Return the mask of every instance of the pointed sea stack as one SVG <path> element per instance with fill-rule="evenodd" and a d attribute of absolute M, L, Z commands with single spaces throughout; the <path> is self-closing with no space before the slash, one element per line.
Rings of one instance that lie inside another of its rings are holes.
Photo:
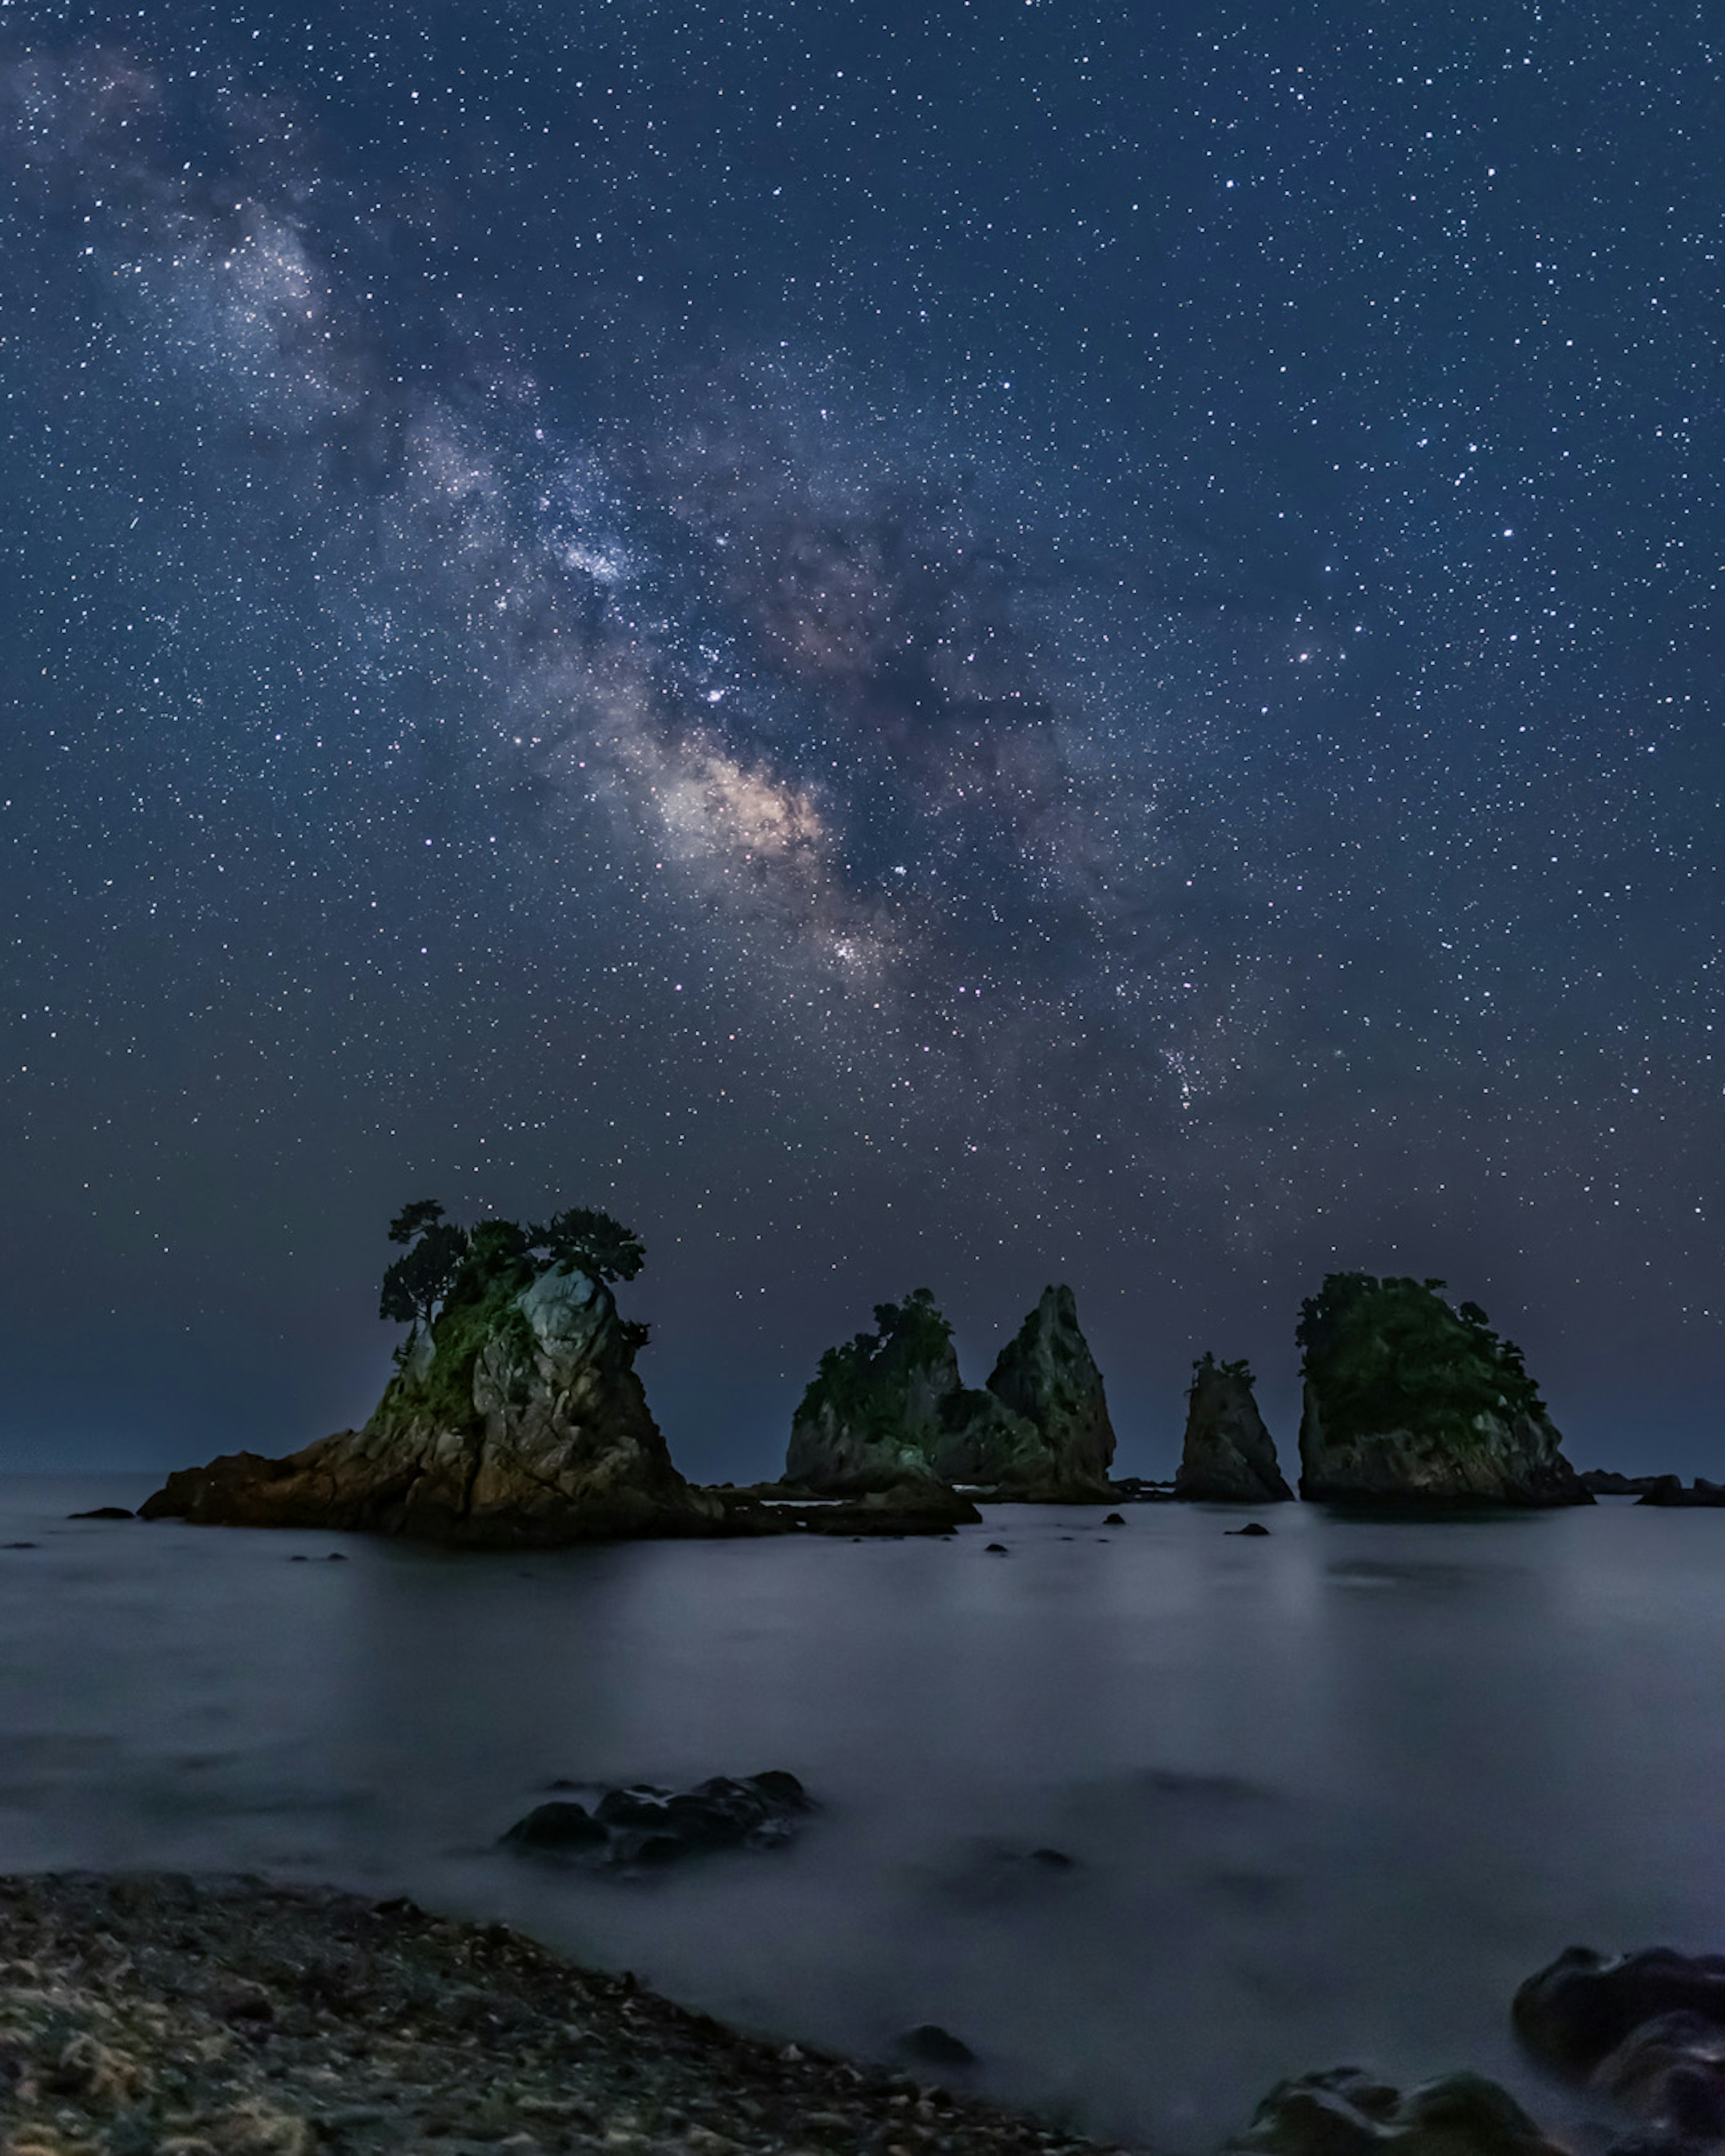
<path fill-rule="evenodd" d="M 1280 1471 L 1274 1443 L 1256 1406 L 1251 1369 L 1245 1361 L 1219 1363 L 1209 1352 L 1194 1363 L 1182 1460 L 1174 1482 L 1175 1497 L 1194 1501 L 1259 1504 L 1292 1500 L 1293 1493 Z"/>
<path fill-rule="evenodd" d="M 436 1317 L 415 1329 L 376 1410 L 361 1430 L 337 1433 L 280 1460 L 243 1452 L 176 1473 L 141 1508 L 145 1518 L 180 1517 L 193 1523 L 376 1531 L 449 1543 L 485 1546 L 548 1546 L 596 1538 L 709 1532 L 721 1526 L 722 1507 L 688 1486 L 673 1465 L 633 1363 L 645 1329 L 620 1318 L 609 1286 L 588 1270 L 534 1254 L 509 1223 L 475 1229 Z"/>
<path fill-rule="evenodd" d="M 986 1387 L 1012 1413 L 1034 1426 L 1047 1451 L 1046 1463 L 1025 1495 L 1086 1501 L 1111 1496 L 1107 1472 L 1117 1447 L 1101 1375 L 1078 1323 L 1074 1295 L 1068 1285 L 1045 1286 L 1036 1306 L 999 1355 Z"/>
<path fill-rule="evenodd" d="M 1454 1308 L 1440 1294 L 1443 1281 L 1352 1273 L 1328 1276 L 1318 1296 L 1304 1303 L 1298 1330 L 1306 1395 L 1300 1437 L 1302 1497 L 1352 1504 L 1550 1506 L 1594 1502 L 1560 1450 L 1561 1440 L 1516 1347 L 1490 1330 L 1484 1311 L 1470 1301 Z"/>

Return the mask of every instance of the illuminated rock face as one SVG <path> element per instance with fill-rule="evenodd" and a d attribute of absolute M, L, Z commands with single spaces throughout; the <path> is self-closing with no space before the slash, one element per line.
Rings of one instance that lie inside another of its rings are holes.
<path fill-rule="evenodd" d="M 1099 1373 L 1078 1328 L 1070 1290 L 1050 1287 L 1002 1354 L 985 1389 L 967 1388 L 962 1379 L 950 1327 L 926 1289 L 875 1309 L 877 1330 L 826 1352 L 793 1419 L 786 1467 L 786 1482 L 814 1491 L 847 1494 L 927 1483 L 985 1486 L 1014 1496 L 1058 1498 L 1106 1496 L 1106 1471 L 1114 1443 Z"/>
<path fill-rule="evenodd" d="M 1292 1499 L 1293 1493 L 1281 1472 L 1273 1442 L 1257 1409 L 1250 1371 L 1242 1363 L 1219 1363 L 1208 1353 L 1194 1368 L 1182 1460 L 1173 1486 L 1176 1497 L 1199 1501 L 1260 1504 Z"/>
<path fill-rule="evenodd" d="M 1439 1292 L 1443 1282 L 1352 1274 L 1331 1276 L 1303 1308 L 1299 1332 L 1306 1389 L 1300 1439 L 1302 1497 L 1356 1503 L 1469 1503 L 1538 1506 L 1593 1502 L 1593 1498 L 1562 1453 L 1560 1438 L 1515 1346 L 1490 1330 L 1484 1312 L 1467 1301 L 1453 1309 Z"/>
<path fill-rule="evenodd" d="M 572 1268 L 538 1270 L 528 1264 L 496 1274 L 468 1299 L 450 1303 L 413 1342 L 372 1416 L 361 1430 L 337 1433 L 280 1460 L 240 1452 L 177 1474 L 142 1508 L 146 1517 L 179 1517 L 198 1523 L 371 1530 L 464 1545 L 542 1546 L 602 1537 L 711 1532 L 721 1517 L 717 1502 L 691 1489 L 673 1466 L 633 1364 L 637 1343 L 606 1284 Z"/>

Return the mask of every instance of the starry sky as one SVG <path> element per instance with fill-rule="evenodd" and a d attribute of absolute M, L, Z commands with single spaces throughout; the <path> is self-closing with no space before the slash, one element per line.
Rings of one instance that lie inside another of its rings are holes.
<path fill-rule="evenodd" d="M 655 1327 L 641 1371 L 680 1465 L 705 1477 L 777 1472 L 791 1408 L 821 1348 L 919 1282 L 952 1315 L 972 1383 L 1049 1279 L 1068 1278 L 1109 1381 L 1126 1471 L 1171 1472 L 1193 1354 L 1250 1355 L 1286 1460 L 1295 1436 L 1296 1303 L 1336 1266 L 1442 1276 L 1522 1343 L 1578 1463 L 1722 1471 L 1721 1067 L 1721 250 L 1725 114 L 1708 8 L 1689 1 L 1185 7 L 1050 0 L 520 0 L 106 8 L 3 0 L 0 32 L 0 895 L 8 962 L 0 1070 L 7 1160 L 0 1464 L 172 1466 L 235 1447 L 285 1450 L 367 1413 L 396 1336 L 374 1317 L 389 1214 L 429 1194 L 465 1218 L 603 1204 L 644 1235 L 650 1259 L 624 1304 Z"/>

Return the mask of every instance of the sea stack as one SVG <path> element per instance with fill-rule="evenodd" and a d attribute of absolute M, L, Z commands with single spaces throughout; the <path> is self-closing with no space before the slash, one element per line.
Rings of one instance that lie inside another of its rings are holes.
<path fill-rule="evenodd" d="M 1182 1460 L 1174 1481 L 1174 1496 L 1187 1500 L 1257 1504 L 1292 1500 L 1293 1493 L 1280 1471 L 1274 1443 L 1256 1406 L 1251 1369 L 1245 1361 L 1219 1363 L 1210 1352 L 1194 1363 Z"/>
<path fill-rule="evenodd" d="M 1047 1286 L 1012 1340 L 1002 1349 L 986 1387 L 1014 1414 L 1031 1423 L 1042 1438 L 1048 1458 L 1038 1475 L 1037 1493 L 1060 1498 L 1105 1498 L 1111 1495 L 1107 1472 L 1117 1447 L 1101 1374 L 1078 1322 L 1073 1291 L 1064 1284 Z"/>
<path fill-rule="evenodd" d="M 792 1419 L 784 1481 L 836 1497 L 922 1483 L 968 1483 L 1029 1497 L 1078 1493 L 1065 1471 L 1065 1441 L 1096 1449 L 1104 1440 L 1096 1421 L 1101 1379 L 1088 1392 L 1081 1365 L 1094 1368 L 1071 1310 L 1071 1296 L 1051 1288 L 1001 1360 L 1015 1396 L 1045 1413 L 1049 1432 L 991 1391 L 974 1391 L 959 1374 L 952 1331 L 927 1287 L 914 1287 L 901 1302 L 875 1303 L 875 1329 L 827 1350 Z M 1084 1494 L 1106 1494 L 1106 1481 L 1085 1471 L 1080 1484 Z M 1113 1445 L 1104 1405 L 1101 1425 Z"/>
<path fill-rule="evenodd" d="M 691 1489 L 672 1464 L 633 1363 L 646 1328 L 620 1317 L 604 1273 L 628 1277 L 639 1266 L 639 1245 L 604 1215 L 564 1214 L 543 1231 L 492 1221 L 468 1234 L 422 1219 L 385 1285 L 385 1315 L 415 1314 L 414 1328 L 398 1356 L 398 1370 L 364 1428 L 327 1437 L 282 1460 L 242 1451 L 176 1474 L 141 1508 L 145 1518 L 178 1517 L 203 1524 L 370 1530 L 459 1545 L 547 1546 L 596 1538 L 713 1532 L 723 1517 L 718 1502 Z M 404 1276 L 408 1301 L 389 1302 Z"/>
<path fill-rule="evenodd" d="M 1440 1293 L 1444 1281 L 1348 1273 L 1328 1276 L 1319 1294 L 1304 1303 L 1298 1331 L 1305 1388 L 1300 1440 L 1302 1497 L 1357 1504 L 1483 1504 L 1539 1507 L 1594 1502 L 1561 1450 L 1561 1440 L 1516 1347 L 1491 1331 L 1484 1311 L 1471 1301 L 1452 1308 Z"/>

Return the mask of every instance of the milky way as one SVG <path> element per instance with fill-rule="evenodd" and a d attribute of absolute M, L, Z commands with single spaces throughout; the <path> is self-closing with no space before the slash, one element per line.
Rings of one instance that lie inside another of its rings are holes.
<path fill-rule="evenodd" d="M 1293 1303 L 1335 1264 L 1445 1274 L 1519 1336 L 1582 1451 L 1706 1449 L 1707 1370 L 1718 1343 L 1718 398 L 1716 65 L 1695 9 L 1508 8 L 1470 28 L 1380 7 L 1301 27 L 1189 26 L 1142 9 L 696 10 L 639 6 L 148 14 L 16 4 L 0 16 L 6 901 L 15 973 L 3 1079 L 18 1173 L 8 1318 L 15 1456 L 175 1458 L 204 1436 L 281 1444 L 362 1412 L 388 1341 L 370 1317 L 380 1219 L 424 1190 L 469 1211 L 608 1203 L 647 1237 L 651 1392 L 691 1466 L 764 1471 L 813 1357 L 883 1296 L 927 1280 L 979 1362 L 1053 1276 L 1074 1280 L 1139 1461 L 1165 1460 L 1190 1354 L 1251 1353 L 1286 1416 Z"/>

